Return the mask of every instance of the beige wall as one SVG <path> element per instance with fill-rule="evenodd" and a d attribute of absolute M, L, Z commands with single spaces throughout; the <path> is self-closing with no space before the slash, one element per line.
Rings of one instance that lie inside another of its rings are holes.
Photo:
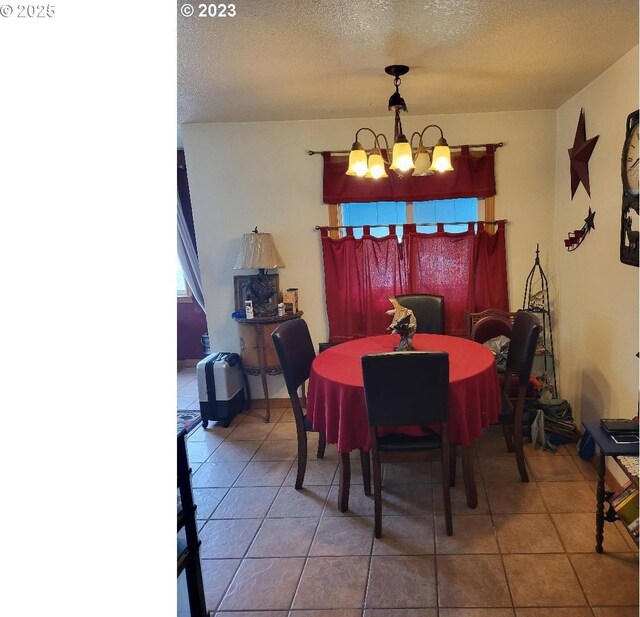
<path fill-rule="evenodd" d="M 554 218 L 555 280 L 555 324 L 559 379 L 562 396 L 571 402 L 577 419 L 595 419 L 601 417 L 630 417 L 636 413 L 638 397 L 638 311 L 638 268 L 619 262 L 619 244 L 621 205 L 620 161 L 627 115 L 638 109 L 638 48 L 635 48 L 557 110 L 556 185 L 556 202 Z M 588 165 L 591 189 L 591 199 L 581 184 L 571 200 L 568 149 L 572 146 L 581 107 L 585 110 L 586 139 L 600 135 Z M 562 244 L 567 232 L 581 228 L 590 206 L 596 212 L 594 229 L 576 251 L 569 253 Z"/>
<path fill-rule="evenodd" d="M 307 156 L 306 150 L 348 149 L 358 128 L 365 125 L 390 134 L 393 128 L 393 118 L 390 114 L 381 118 L 278 122 L 184 125 L 183 134 L 207 312 L 208 329 L 213 350 L 238 351 L 236 328 L 230 316 L 233 308 L 233 267 L 242 235 L 256 227 L 272 234 L 286 265 L 279 273 L 281 287 L 298 287 L 300 303 L 315 343 L 327 340 L 328 333 L 324 300 L 323 276 L 319 236 L 313 226 L 327 224 L 327 211 L 322 202 L 322 160 L 320 156 Z M 508 219 L 507 235 L 511 309 L 521 308 L 525 280 L 534 260 L 536 243 L 540 242 L 543 265 L 547 270 L 552 241 L 554 202 L 554 159 L 547 154 L 555 151 L 555 111 L 539 111 L 433 116 L 405 116 L 405 130 L 418 130 L 432 122 L 441 125 L 450 144 L 505 142 L 496 155 L 496 216 Z M 281 377 L 273 377 L 269 379 L 271 396 L 287 397 Z M 252 383 L 252 397 L 261 397 L 262 391 L 256 378 Z"/>

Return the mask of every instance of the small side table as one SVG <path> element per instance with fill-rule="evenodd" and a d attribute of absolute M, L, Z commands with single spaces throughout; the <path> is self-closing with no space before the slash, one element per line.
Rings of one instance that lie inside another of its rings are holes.
<path fill-rule="evenodd" d="M 262 386 L 266 405 L 265 422 L 270 422 L 270 405 L 267 381 L 267 375 L 276 375 L 283 373 L 270 335 L 282 322 L 302 317 L 303 311 L 293 314 L 288 314 L 281 317 L 257 317 L 252 319 L 236 318 L 239 338 L 242 369 L 248 375 L 261 376 Z"/>
<path fill-rule="evenodd" d="M 598 469 L 596 523 L 596 552 L 603 553 L 603 540 L 604 522 L 616 520 L 612 518 L 608 518 L 604 511 L 605 500 L 610 496 L 605 493 L 604 477 L 605 473 L 605 458 L 610 455 L 634 484 L 638 487 L 638 477 L 632 477 L 618 461 L 619 456 L 638 456 L 639 451 L 638 444 L 617 444 L 606 430 L 601 426 L 600 421 L 586 421 L 582 423 L 587 432 L 592 436 L 598 447 L 599 453 Z"/>

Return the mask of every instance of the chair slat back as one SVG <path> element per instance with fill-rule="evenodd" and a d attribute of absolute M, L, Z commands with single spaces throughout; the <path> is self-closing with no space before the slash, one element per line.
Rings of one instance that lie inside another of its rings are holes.
<path fill-rule="evenodd" d="M 435 424 L 446 422 L 448 413 L 449 359 L 448 353 L 436 351 L 416 351 L 414 352 L 395 352 L 365 355 L 362 359 L 362 363 L 366 408 L 370 426 L 393 426 Z"/>

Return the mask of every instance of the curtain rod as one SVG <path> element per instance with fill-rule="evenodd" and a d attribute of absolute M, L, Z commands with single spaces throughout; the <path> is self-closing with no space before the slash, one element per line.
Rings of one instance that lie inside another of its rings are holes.
<path fill-rule="evenodd" d="M 504 142 L 499 142 L 492 144 L 471 144 L 467 146 L 470 148 L 480 148 L 485 147 L 489 145 L 493 146 L 495 152 L 496 149 L 504 146 Z M 333 150 L 328 152 L 332 154 L 349 154 L 352 150 Z M 324 151 L 307 150 L 308 155 L 322 154 Z M 459 149 L 464 146 L 458 145 L 454 145 L 448 147 L 451 149 Z M 425 148 L 430 151 L 434 149 L 431 147 Z"/>
<path fill-rule="evenodd" d="M 446 222 L 439 223 L 439 222 L 412 223 L 400 224 L 384 224 L 362 225 L 352 225 L 330 226 L 320 226 L 316 225 L 314 229 L 319 230 L 323 229 L 334 230 L 350 228 L 362 228 L 366 227 L 373 228 L 381 228 L 385 227 L 387 228 L 391 226 L 401 227 L 405 225 L 425 226 L 450 225 L 466 225 L 478 223 L 496 225 L 500 223 L 508 223 L 508 219 L 499 219 L 501 220 L 485 221 L 468 221 Z"/>

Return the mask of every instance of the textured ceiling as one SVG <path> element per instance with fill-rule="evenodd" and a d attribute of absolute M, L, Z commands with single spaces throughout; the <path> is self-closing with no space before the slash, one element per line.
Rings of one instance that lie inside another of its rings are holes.
<path fill-rule="evenodd" d="M 371 117 L 387 115 L 387 101 L 393 90 L 393 78 L 384 73 L 384 66 L 404 63 L 412 68 L 400 87 L 411 115 L 557 108 L 638 43 L 638 0 L 235 0 L 236 17 L 178 17 L 178 64 L 177 69 L 178 123 Z"/>

